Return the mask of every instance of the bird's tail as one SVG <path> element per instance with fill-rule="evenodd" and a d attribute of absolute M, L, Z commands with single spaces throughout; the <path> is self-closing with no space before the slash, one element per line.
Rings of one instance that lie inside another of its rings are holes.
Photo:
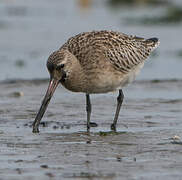
<path fill-rule="evenodd" d="M 152 52 L 155 48 L 157 48 L 159 44 L 160 44 L 159 39 L 154 37 L 155 38 L 150 38 L 145 40 L 145 42 L 150 49 L 151 47 Z"/>

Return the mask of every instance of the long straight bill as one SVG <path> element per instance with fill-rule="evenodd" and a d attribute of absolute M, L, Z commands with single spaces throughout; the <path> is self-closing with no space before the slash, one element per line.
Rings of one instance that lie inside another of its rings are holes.
<path fill-rule="evenodd" d="M 52 78 L 49 83 L 49 85 L 45 96 L 42 102 L 42 104 L 36 117 L 33 124 L 33 131 L 31 132 L 35 133 L 38 133 L 39 132 L 39 128 L 38 130 L 40 122 L 45 112 L 53 94 L 55 91 L 55 90 L 59 83 L 59 80 L 55 79 Z"/>

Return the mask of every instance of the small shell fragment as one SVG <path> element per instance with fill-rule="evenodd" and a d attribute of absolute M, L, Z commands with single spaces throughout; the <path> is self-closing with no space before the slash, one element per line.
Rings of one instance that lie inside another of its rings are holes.
<path fill-rule="evenodd" d="M 24 93 L 21 91 L 16 91 L 18 92 L 14 92 L 10 94 L 10 96 L 15 97 L 20 97 L 24 96 Z"/>
<path fill-rule="evenodd" d="M 171 138 L 175 141 L 178 140 L 180 140 L 180 137 L 176 135 Z"/>

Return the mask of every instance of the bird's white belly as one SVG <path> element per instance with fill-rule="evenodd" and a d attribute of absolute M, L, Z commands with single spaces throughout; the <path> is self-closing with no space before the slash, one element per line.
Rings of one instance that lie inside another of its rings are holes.
<path fill-rule="evenodd" d="M 123 78 L 121 85 L 121 88 L 130 83 L 134 81 L 136 77 L 137 76 L 144 65 L 144 62 L 135 67 L 135 69 L 134 69 L 130 72 L 124 77 Z"/>

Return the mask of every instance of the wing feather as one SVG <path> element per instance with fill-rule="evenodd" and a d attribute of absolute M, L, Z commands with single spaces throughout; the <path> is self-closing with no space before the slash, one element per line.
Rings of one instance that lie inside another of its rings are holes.
<path fill-rule="evenodd" d="M 73 54 L 77 57 L 81 64 L 84 64 L 91 59 L 98 60 L 100 55 L 104 55 L 106 60 L 110 61 L 111 64 L 118 70 L 126 73 L 130 71 L 139 64 L 144 62 L 150 54 L 157 46 L 159 42 L 157 38 L 144 39 L 144 38 L 133 36 L 129 36 L 125 34 L 117 32 L 109 31 L 94 31 L 92 32 L 88 32 L 79 34 L 69 39 L 61 48 L 66 48 Z M 90 55 L 93 58 L 89 58 Z"/>

